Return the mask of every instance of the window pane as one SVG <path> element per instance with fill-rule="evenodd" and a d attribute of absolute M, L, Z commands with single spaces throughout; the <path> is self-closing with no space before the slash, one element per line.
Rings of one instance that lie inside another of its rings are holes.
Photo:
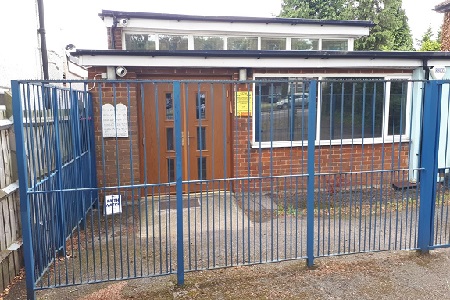
<path fill-rule="evenodd" d="M 319 40 L 317 39 L 306 39 L 296 38 L 292 38 L 291 41 L 291 50 L 318 50 L 319 48 Z"/>
<path fill-rule="evenodd" d="M 255 84 L 255 141 L 259 142 L 278 141 L 297 141 L 306 140 L 308 135 L 307 125 L 308 121 L 309 87 L 309 81 L 305 81 L 301 78 L 265 78 Z"/>
<path fill-rule="evenodd" d="M 406 109 L 407 93 L 408 83 L 403 81 L 392 81 L 391 84 L 390 93 L 389 116 L 388 135 L 398 135 L 405 134 L 406 130 Z"/>
<path fill-rule="evenodd" d="M 169 120 L 173 120 L 173 102 L 172 93 L 166 93 L 165 95 L 166 115 L 166 119 Z"/>
<path fill-rule="evenodd" d="M 197 50 L 223 50 L 224 48 L 224 39 L 221 37 L 215 37 L 199 36 L 195 36 L 194 39 L 194 49 Z"/>
<path fill-rule="evenodd" d="M 256 37 L 228 37 L 227 42 L 227 49 L 230 50 L 258 50 L 258 38 Z"/>
<path fill-rule="evenodd" d="M 197 150 L 206 150 L 206 128 L 204 127 L 197 127 Z"/>
<path fill-rule="evenodd" d="M 322 82 L 321 93 L 320 140 L 347 139 L 382 137 L 382 132 L 384 93 L 384 83 L 381 78 L 361 79 L 354 78 L 338 79 L 335 78 L 331 81 Z"/>
<path fill-rule="evenodd" d="M 207 178 L 206 167 L 206 157 L 199 157 L 201 158 L 197 158 L 198 170 L 198 178 L 199 180 L 203 180 Z"/>
<path fill-rule="evenodd" d="M 175 180 L 175 160 L 173 158 L 169 158 L 168 160 L 167 158 L 168 174 L 168 182 L 174 182 Z"/>
<path fill-rule="evenodd" d="M 206 97 L 205 93 L 196 93 L 196 98 L 195 102 L 196 108 L 196 119 L 205 119 L 206 115 Z"/>
<path fill-rule="evenodd" d="M 129 50 L 156 50 L 156 39 L 154 35 L 142 34 L 125 34 L 125 41 L 126 49 Z"/>
<path fill-rule="evenodd" d="M 167 147 L 167 150 L 174 150 L 174 134 L 173 128 L 166 128 Z"/>
<path fill-rule="evenodd" d="M 162 50 L 188 50 L 188 38 L 187 36 L 175 35 L 159 35 L 159 49 Z"/>
<path fill-rule="evenodd" d="M 347 51 L 348 49 L 348 40 L 329 40 L 323 39 L 322 42 L 322 50 L 336 50 Z"/>
<path fill-rule="evenodd" d="M 286 39 L 284 38 L 268 38 L 264 37 L 262 38 L 261 39 L 261 50 L 286 50 Z"/>

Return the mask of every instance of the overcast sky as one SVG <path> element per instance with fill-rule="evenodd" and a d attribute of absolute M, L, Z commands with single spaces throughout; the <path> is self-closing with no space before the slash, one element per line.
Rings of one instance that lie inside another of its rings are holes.
<path fill-rule="evenodd" d="M 63 47 L 69 43 L 75 44 L 79 49 L 106 49 L 106 31 L 98 13 L 103 9 L 133 11 L 141 11 L 184 14 L 207 15 L 256 16 L 266 17 L 277 15 L 281 8 L 281 0 L 228 0 L 224 1 L 204 0 L 164 0 L 160 1 L 152 0 L 148 1 L 138 0 L 80 0 L 74 1 L 44 0 L 49 48 Z M 444 0 L 403 0 L 403 4 L 409 19 L 409 23 L 415 38 L 419 38 L 430 24 L 436 32 L 442 23 L 443 15 L 432 11 L 432 8 Z M 18 14 L 11 13 L 2 15 L 2 20 L 6 18 L 7 24 L 15 24 Z M 33 4 L 34 0 L 16 0 L 15 3 L 22 2 L 21 6 Z M 22 26 L 33 26 L 27 20 L 23 20 Z M 11 1 L 1 0 L 0 8 Z M 8 22 L 9 17 L 12 22 Z"/>

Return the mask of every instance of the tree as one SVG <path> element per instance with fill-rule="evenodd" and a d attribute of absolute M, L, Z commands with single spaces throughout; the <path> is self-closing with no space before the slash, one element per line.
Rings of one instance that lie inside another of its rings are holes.
<path fill-rule="evenodd" d="M 424 33 L 421 39 L 417 41 L 419 47 L 419 51 L 440 51 L 441 47 L 440 37 L 440 33 L 439 31 L 437 36 L 438 36 L 436 40 L 433 40 L 433 38 L 434 34 L 433 34 L 431 26 L 430 25 Z"/>
<path fill-rule="evenodd" d="M 281 17 L 291 17 L 317 19 L 332 20 L 370 20 L 374 22 L 375 26 L 371 28 L 369 36 L 361 38 L 355 41 L 355 50 L 413 50 L 413 43 L 407 17 L 402 6 L 402 0 L 283 0 L 282 5 Z"/>
<path fill-rule="evenodd" d="M 282 0 L 282 10 L 279 17 L 290 18 L 320 19 L 329 20 L 344 20 L 348 18 L 349 14 L 349 9 L 347 5 L 349 1 L 343 0 Z"/>

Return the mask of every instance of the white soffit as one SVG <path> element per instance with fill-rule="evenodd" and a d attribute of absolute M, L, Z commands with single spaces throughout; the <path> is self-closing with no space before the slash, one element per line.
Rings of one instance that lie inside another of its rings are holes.
<path fill-rule="evenodd" d="M 123 27 L 125 32 L 130 32 L 141 31 L 163 33 L 172 33 L 222 35 L 228 35 L 232 36 L 237 35 L 258 35 L 263 36 L 282 35 L 286 37 L 307 36 L 333 36 L 343 38 L 353 38 L 369 35 L 369 27 L 319 24 L 291 24 L 267 23 L 220 22 L 197 21 L 187 20 L 167 20 L 135 19 L 127 20 L 127 25 Z M 114 24 L 112 17 L 104 17 L 105 26 L 110 27 Z"/>
<path fill-rule="evenodd" d="M 221 57 L 188 57 L 142 56 L 106 55 L 81 55 L 79 63 L 84 66 L 125 66 L 148 67 L 172 67 L 176 68 L 189 67 L 196 67 L 209 68 L 213 67 L 230 68 L 335 68 L 398 68 L 410 69 L 423 66 L 422 59 L 377 58 L 376 59 L 368 58 L 263 58 L 235 57 L 231 58 Z M 430 60 L 428 65 L 450 65 L 450 61 Z"/>

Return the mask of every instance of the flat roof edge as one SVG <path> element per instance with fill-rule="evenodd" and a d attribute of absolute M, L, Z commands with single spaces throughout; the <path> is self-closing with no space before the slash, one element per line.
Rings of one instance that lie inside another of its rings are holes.
<path fill-rule="evenodd" d="M 372 21 L 358 20 L 322 20 L 312 19 L 290 18 L 266 17 L 251 17 L 229 16 L 203 16 L 193 15 L 171 14 L 162 13 L 142 12 L 129 12 L 123 11 L 103 10 L 99 15 L 101 17 L 134 18 L 147 19 L 170 20 L 174 20 L 178 21 L 181 20 L 198 21 L 221 22 L 232 22 L 255 23 L 268 23 L 289 24 L 293 25 L 300 24 L 307 24 L 326 25 L 343 26 L 366 27 L 372 27 L 376 25 Z"/>
<path fill-rule="evenodd" d="M 146 56 L 193 57 L 213 57 L 234 58 L 238 57 L 245 58 L 245 57 L 252 58 L 314 58 L 374 58 L 417 59 L 450 59 L 450 52 L 429 52 L 407 51 L 305 51 L 301 50 L 293 51 L 286 50 L 278 51 L 268 51 L 214 50 L 203 51 L 199 50 L 162 51 L 161 50 L 153 51 L 127 50 L 98 50 L 78 49 L 74 52 L 71 52 L 71 55 L 77 57 L 86 55 L 89 56 Z"/>

